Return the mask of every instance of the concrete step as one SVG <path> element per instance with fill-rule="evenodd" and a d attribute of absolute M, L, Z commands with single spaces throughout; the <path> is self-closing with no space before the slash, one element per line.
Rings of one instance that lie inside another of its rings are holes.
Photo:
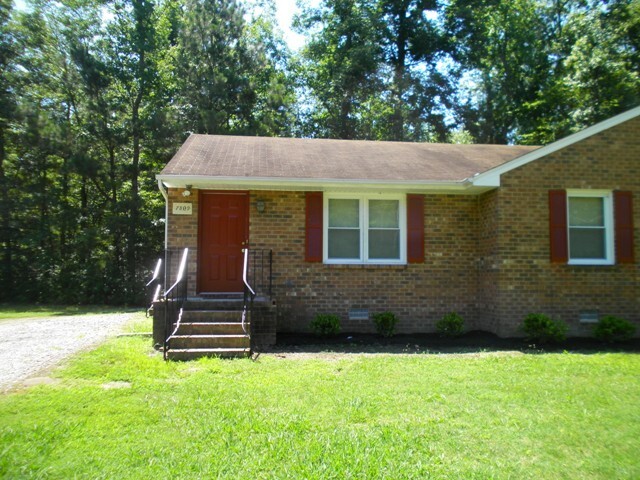
<path fill-rule="evenodd" d="M 200 293 L 195 297 L 191 297 L 188 299 L 200 300 L 204 300 L 211 299 L 215 300 L 220 299 L 244 299 L 244 293 L 240 292 L 230 293 L 220 292 L 222 293 Z"/>
<path fill-rule="evenodd" d="M 237 311 L 243 309 L 243 298 L 227 299 L 210 299 L 190 298 L 185 303 L 183 307 L 184 311 L 193 311 L 212 310 L 217 311 L 221 310 L 226 311 L 234 310 Z"/>
<path fill-rule="evenodd" d="M 219 348 L 250 348 L 250 339 L 248 335 L 174 335 L 170 341 L 170 349 L 186 349 Z"/>
<path fill-rule="evenodd" d="M 182 318 L 182 322 L 241 322 L 242 318 L 242 310 L 183 310 Z"/>
<path fill-rule="evenodd" d="M 242 327 L 242 323 L 238 321 L 234 322 L 182 322 L 178 333 L 182 335 L 239 335 L 246 334 Z M 250 327 L 249 322 L 245 322 L 245 327 L 248 333 Z"/>
<path fill-rule="evenodd" d="M 167 353 L 167 358 L 171 360 L 189 360 L 204 357 L 220 357 L 224 358 L 243 357 L 247 357 L 251 354 L 249 348 L 194 348 L 192 349 L 170 349 Z"/>

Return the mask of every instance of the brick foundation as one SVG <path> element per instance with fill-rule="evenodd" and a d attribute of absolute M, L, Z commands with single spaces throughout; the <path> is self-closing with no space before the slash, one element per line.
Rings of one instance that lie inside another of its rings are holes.
<path fill-rule="evenodd" d="M 268 303 L 255 302 L 251 317 L 251 347 L 252 351 L 260 351 L 276 344 L 276 333 L 277 329 L 276 308 Z"/>

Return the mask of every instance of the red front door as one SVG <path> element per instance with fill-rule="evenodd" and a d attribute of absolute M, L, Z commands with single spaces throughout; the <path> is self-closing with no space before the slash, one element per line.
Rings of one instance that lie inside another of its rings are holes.
<path fill-rule="evenodd" d="M 228 193 L 200 192 L 198 291 L 202 293 L 209 292 L 243 292 L 242 270 L 243 264 L 243 257 L 242 250 L 248 242 L 249 224 L 248 220 L 249 204 L 249 197 L 246 192 Z"/>

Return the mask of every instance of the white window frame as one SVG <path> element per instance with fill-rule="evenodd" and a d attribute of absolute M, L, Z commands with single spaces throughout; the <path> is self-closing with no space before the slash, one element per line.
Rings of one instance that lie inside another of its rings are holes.
<path fill-rule="evenodd" d="M 613 213 L 613 196 L 611 191 L 607 190 L 593 190 L 583 189 L 581 190 L 567 190 L 567 200 L 566 204 L 567 220 L 567 236 L 568 264 L 573 265 L 613 265 L 615 257 L 614 254 L 614 236 Z M 571 259 L 571 245 L 570 238 L 571 222 L 569 210 L 569 205 L 571 197 L 602 198 L 603 200 L 605 239 L 605 258 L 583 259 Z"/>
<path fill-rule="evenodd" d="M 406 243 L 407 233 L 406 206 L 406 195 L 402 194 L 382 194 L 376 193 L 372 194 L 325 193 L 323 196 L 323 262 L 327 264 L 348 264 L 395 265 L 406 265 L 407 249 Z M 332 259 L 328 257 L 329 219 L 329 199 L 342 199 L 359 200 L 360 259 Z M 397 200 L 399 203 L 399 226 L 400 258 L 387 260 L 381 259 L 374 259 L 370 260 L 368 257 L 369 250 L 368 240 L 369 222 L 369 200 Z"/>

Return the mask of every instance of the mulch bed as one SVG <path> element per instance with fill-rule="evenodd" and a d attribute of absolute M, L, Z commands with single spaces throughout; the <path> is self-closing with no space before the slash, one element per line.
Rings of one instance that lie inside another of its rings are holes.
<path fill-rule="evenodd" d="M 399 334 L 387 339 L 376 334 L 342 333 L 336 336 L 323 338 L 310 334 L 294 333 L 278 333 L 276 346 L 268 350 L 276 352 L 302 352 L 373 353 L 458 353 L 496 351 L 520 351 L 526 353 L 547 353 L 568 351 L 574 353 L 631 352 L 640 353 L 640 339 L 634 339 L 624 343 L 607 344 L 592 338 L 569 338 L 565 342 L 554 344 L 538 345 L 520 338 L 501 338 L 491 333 L 480 331 L 470 331 L 459 337 L 451 338 L 443 337 L 437 334 Z"/>

